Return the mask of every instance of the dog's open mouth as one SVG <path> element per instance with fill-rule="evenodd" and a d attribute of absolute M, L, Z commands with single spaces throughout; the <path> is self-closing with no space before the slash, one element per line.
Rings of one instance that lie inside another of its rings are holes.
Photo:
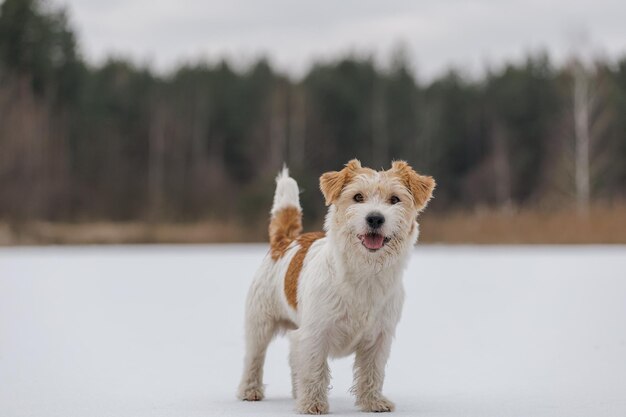
<path fill-rule="evenodd" d="M 380 249 L 388 242 L 389 242 L 390 238 L 389 238 L 377 233 L 366 233 L 368 234 L 358 235 L 358 237 L 363 245 L 370 251 L 376 251 Z"/>

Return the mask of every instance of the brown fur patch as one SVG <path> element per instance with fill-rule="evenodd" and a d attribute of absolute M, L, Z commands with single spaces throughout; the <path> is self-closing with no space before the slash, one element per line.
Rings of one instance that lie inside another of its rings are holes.
<path fill-rule="evenodd" d="M 393 161 L 391 171 L 398 175 L 403 182 L 410 191 L 412 195 L 417 208 L 421 210 L 425 207 L 432 196 L 432 193 L 435 187 L 435 181 L 432 177 L 420 175 L 414 171 L 412 167 L 405 161 Z"/>
<path fill-rule="evenodd" d="M 291 260 L 285 276 L 284 287 L 285 294 L 289 305 L 296 309 L 297 307 L 297 293 L 298 281 L 305 257 L 312 244 L 325 236 L 325 232 L 314 232 L 302 234 L 298 237 L 297 242 L 300 246 L 298 250 Z"/>
<path fill-rule="evenodd" d="M 340 171 L 333 171 L 324 173 L 320 178 L 320 188 L 325 198 L 325 204 L 328 206 L 335 202 L 340 195 L 345 185 L 356 175 L 361 172 L 375 172 L 368 168 L 362 168 L 360 161 L 356 159 L 353 159 L 346 164 L 345 168 Z"/>
<path fill-rule="evenodd" d="M 275 261 L 282 257 L 290 245 L 300 234 L 302 230 L 302 213 L 297 207 L 285 207 L 277 212 L 272 218 L 269 226 L 270 250 L 271 258 Z"/>

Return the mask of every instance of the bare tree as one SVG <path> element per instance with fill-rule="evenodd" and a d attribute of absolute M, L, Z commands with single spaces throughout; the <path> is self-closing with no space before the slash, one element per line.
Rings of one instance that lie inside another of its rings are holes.
<path fill-rule="evenodd" d="M 590 71 L 588 71 L 580 60 L 575 60 L 573 64 L 573 109 L 574 125 L 575 147 L 575 186 L 577 207 L 579 214 L 586 215 L 589 209 L 590 193 L 590 144 L 591 140 L 590 123 L 590 113 L 593 106 L 594 97 L 590 89 Z"/>
<path fill-rule="evenodd" d="M 287 102 L 286 85 L 280 82 L 275 89 L 270 102 L 270 146 L 269 153 L 270 157 L 269 166 L 274 169 L 284 163 L 286 155 L 285 149 L 287 144 Z"/>
<path fill-rule="evenodd" d="M 153 220 L 157 220 L 162 213 L 164 198 L 165 152 L 165 123 L 164 119 L 165 115 L 164 106 L 158 102 L 152 116 L 150 123 L 148 158 L 148 169 L 149 217 Z"/>
<path fill-rule="evenodd" d="M 377 80 L 373 93 L 372 114 L 372 127 L 373 145 L 372 149 L 373 153 L 372 157 L 372 161 L 376 161 L 376 166 L 381 167 L 386 163 L 387 163 L 389 151 L 389 136 L 387 126 L 388 119 L 387 115 L 387 111 L 385 103 L 385 88 L 382 80 Z"/>
<path fill-rule="evenodd" d="M 501 211 L 506 212 L 510 212 L 513 206 L 512 202 L 511 177 L 511 166 L 508 148 L 507 138 L 505 130 L 500 124 L 495 122 L 492 131 L 493 161 L 493 165 L 495 193 L 497 203 Z"/>
<path fill-rule="evenodd" d="M 289 156 L 289 162 L 290 166 L 301 168 L 304 162 L 304 155 L 306 135 L 306 98 L 304 90 L 301 86 L 295 85 L 291 90 L 290 100 L 291 104 L 290 109 L 289 136 L 289 142 L 288 146 Z"/>

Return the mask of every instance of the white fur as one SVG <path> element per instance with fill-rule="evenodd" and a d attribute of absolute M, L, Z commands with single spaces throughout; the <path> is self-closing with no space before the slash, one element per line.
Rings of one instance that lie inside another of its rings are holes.
<path fill-rule="evenodd" d="M 277 174 L 276 181 L 277 186 L 276 188 L 271 214 L 274 215 L 280 210 L 286 207 L 293 206 L 300 210 L 301 210 L 299 199 L 299 191 L 298 186 L 295 180 L 289 176 L 289 170 L 285 165 L 278 175 Z"/>
<path fill-rule="evenodd" d="M 267 345 L 279 331 L 288 331 L 291 344 L 290 362 L 292 369 L 293 393 L 297 402 L 297 410 L 302 413 L 317 414 L 328 412 L 327 394 L 330 376 L 327 361 L 329 357 L 342 357 L 355 353 L 353 392 L 356 396 L 357 404 L 363 411 L 391 411 L 394 405 L 381 394 L 385 367 L 395 329 L 400 317 L 404 298 L 404 292 L 401 278 L 411 250 L 418 237 L 416 213 L 406 213 L 407 207 L 388 205 L 386 197 L 372 192 L 365 203 L 351 206 L 340 220 L 335 205 L 330 207 L 325 223 L 326 237 L 315 242 L 309 249 L 298 281 L 297 310 L 288 305 L 284 291 L 284 276 L 291 260 L 299 246 L 294 243 L 283 257 L 275 262 L 269 255 L 265 258 L 253 281 L 248 295 L 246 313 L 246 356 L 242 381 L 238 393 L 239 399 L 256 400 L 263 398 L 262 370 Z M 380 211 L 386 217 L 383 234 L 394 237 L 392 242 L 374 253 L 367 250 L 356 236 L 364 231 L 366 214 L 372 211 Z M 272 213 L 290 205 L 299 208 L 297 185 L 284 168 L 277 180 L 277 187 Z M 363 178 L 361 184 L 356 180 L 355 185 L 367 190 L 367 181 L 376 182 L 376 178 Z M 407 191 L 401 184 L 397 184 L 402 197 L 407 198 Z"/>

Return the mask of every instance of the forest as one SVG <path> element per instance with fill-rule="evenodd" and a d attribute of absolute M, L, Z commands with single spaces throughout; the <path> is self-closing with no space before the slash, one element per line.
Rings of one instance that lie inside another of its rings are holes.
<path fill-rule="evenodd" d="M 0 220 L 16 230 L 31 222 L 79 223 L 105 221 L 116 222 L 175 223 L 209 222 L 234 224 L 253 231 L 265 228 L 276 173 L 285 162 L 303 190 L 301 197 L 308 226 L 320 225 L 325 209 L 317 186 L 321 172 L 338 169 L 354 156 L 373 168 L 388 168 L 392 159 L 406 159 L 417 171 L 436 177 L 438 188 L 429 210 L 442 214 L 486 210 L 500 213 L 530 209 L 557 210 L 572 208 L 582 217 L 596 206 L 620 204 L 626 196 L 626 56 L 619 59 L 600 58 L 590 61 L 572 56 L 566 63 L 555 64 L 547 53 L 536 52 L 517 62 L 507 62 L 472 78 L 456 67 L 427 82 L 418 80 L 411 56 L 401 48 L 383 65 L 370 56 L 350 55 L 313 64 L 300 79 L 276 70 L 269 59 L 260 59 L 242 68 L 222 59 L 187 63 L 166 74 L 126 59 L 112 58 L 98 66 L 85 60 L 67 12 L 44 0 L 5 0 L 0 7 Z"/>

